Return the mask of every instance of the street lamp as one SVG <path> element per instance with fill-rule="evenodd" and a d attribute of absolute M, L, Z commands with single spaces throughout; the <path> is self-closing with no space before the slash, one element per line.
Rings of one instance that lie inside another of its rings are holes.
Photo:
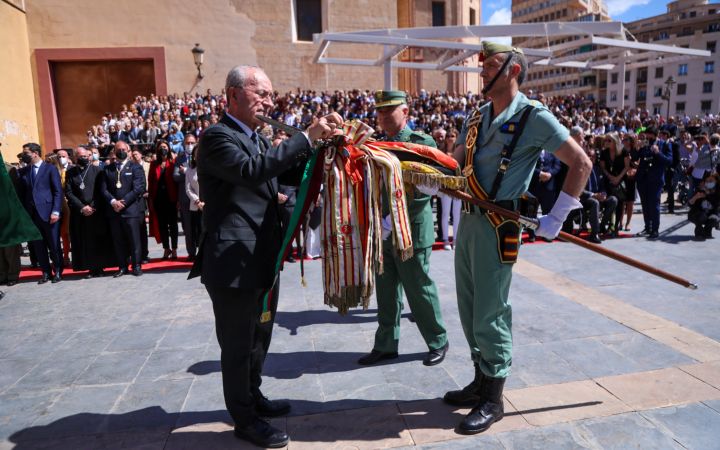
<path fill-rule="evenodd" d="M 663 83 L 667 86 L 666 87 L 663 97 L 667 102 L 666 121 L 669 121 L 670 105 L 671 92 L 673 87 L 676 83 L 675 79 L 670 75 L 667 80 Z"/>
<path fill-rule="evenodd" d="M 203 76 L 201 71 L 201 67 L 203 63 L 204 49 L 200 48 L 198 43 L 196 43 L 194 48 L 191 51 L 193 55 L 194 63 L 196 66 L 198 71 L 197 78 L 202 80 Z"/>

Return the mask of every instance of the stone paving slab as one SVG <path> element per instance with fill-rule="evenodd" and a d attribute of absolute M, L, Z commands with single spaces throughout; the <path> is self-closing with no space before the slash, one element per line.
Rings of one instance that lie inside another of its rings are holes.
<path fill-rule="evenodd" d="M 602 245 L 637 257 L 648 263 L 701 281 L 699 291 L 683 289 L 565 243 L 523 246 L 511 290 L 515 334 L 513 372 L 506 385 L 507 416 L 486 435 L 465 437 L 451 431 L 467 410 L 449 408 L 439 399 L 445 391 L 466 385 L 474 374 L 456 308 L 452 251 L 433 252 L 430 273 L 437 282 L 451 349 L 442 365 L 427 368 L 420 363 L 427 349 L 405 306 L 401 323 L 400 358 L 374 367 L 359 367 L 355 360 L 371 349 L 376 325 L 374 298 L 369 309 L 342 316 L 323 305 L 320 265 L 317 261 L 306 263 L 307 289 L 300 288 L 298 264 L 287 264 L 283 276 L 279 310 L 262 389 L 271 398 L 290 398 L 293 408 L 291 416 L 273 422 L 291 431 L 291 448 L 333 448 L 345 445 L 366 448 L 530 448 L 537 443 L 545 448 L 679 448 L 709 448 L 720 412 L 719 382 L 720 374 L 720 277 L 698 274 L 698 268 L 716 267 L 720 238 L 702 243 L 682 240 L 689 230 L 681 216 L 662 216 L 663 227 L 672 230 L 657 242 L 631 238 L 605 241 Z M 224 404 L 211 304 L 198 280 L 187 281 L 185 271 L 148 272 L 141 278 L 68 279 L 56 285 L 21 284 L 3 289 L 7 294 L 0 304 L 0 448 L 243 448 L 233 437 Z M 155 246 L 150 256 L 161 253 Z"/>

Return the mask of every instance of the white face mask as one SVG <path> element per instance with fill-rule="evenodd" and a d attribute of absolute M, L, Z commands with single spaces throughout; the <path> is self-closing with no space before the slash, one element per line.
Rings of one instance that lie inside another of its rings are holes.
<path fill-rule="evenodd" d="M 714 182 L 707 182 L 706 181 L 705 186 L 708 190 L 711 190 L 715 188 L 716 187 L 716 183 Z"/>
<path fill-rule="evenodd" d="M 184 146 L 184 151 L 186 155 L 190 156 L 195 146 L 195 144 L 187 144 L 185 145 Z"/>
<path fill-rule="evenodd" d="M 60 162 L 62 166 L 67 166 L 68 162 L 68 159 L 65 157 L 60 157 Z"/>

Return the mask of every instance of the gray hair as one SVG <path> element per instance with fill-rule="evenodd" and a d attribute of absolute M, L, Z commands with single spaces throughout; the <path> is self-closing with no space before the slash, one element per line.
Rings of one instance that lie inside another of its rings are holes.
<path fill-rule="evenodd" d="M 511 69 L 512 65 L 516 64 L 520 66 L 520 71 L 517 78 L 518 86 L 519 86 L 523 83 L 526 76 L 528 66 L 527 61 L 524 54 L 514 52 L 510 52 L 510 60 L 505 70 L 505 75 L 509 74 Z"/>
<path fill-rule="evenodd" d="M 582 136 L 584 133 L 584 131 L 582 127 L 578 126 L 573 126 L 570 131 L 570 135 L 573 136 Z"/>
<path fill-rule="evenodd" d="M 226 78 L 225 89 L 227 93 L 228 88 L 235 87 L 243 88 L 251 79 L 255 80 L 255 73 L 259 71 L 264 73 L 262 69 L 256 66 L 248 65 L 239 65 L 232 68 L 229 72 Z"/>

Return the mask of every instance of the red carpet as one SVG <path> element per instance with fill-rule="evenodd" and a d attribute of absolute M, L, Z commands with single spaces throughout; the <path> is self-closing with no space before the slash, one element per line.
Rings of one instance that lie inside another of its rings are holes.
<path fill-rule="evenodd" d="M 193 263 L 185 257 L 181 257 L 175 260 L 151 259 L 149 263 L 141 265 L 143 272 L 158 272 L 170 270 L 190 270 Z M 22 281 L 37 279 L 41 277 L 42 273 L 39 268 L 32 268 L 25 266 L 21 268 L 20 279 Z M 74 272 L 71 268 L 66 267 L 63 272 L 63 278 L 69 278 L 85 276 L 89 272 L 83 271 Z M 117 266 L 105 269 L 106 275 L 111 275 L 117 271 Z"/>

